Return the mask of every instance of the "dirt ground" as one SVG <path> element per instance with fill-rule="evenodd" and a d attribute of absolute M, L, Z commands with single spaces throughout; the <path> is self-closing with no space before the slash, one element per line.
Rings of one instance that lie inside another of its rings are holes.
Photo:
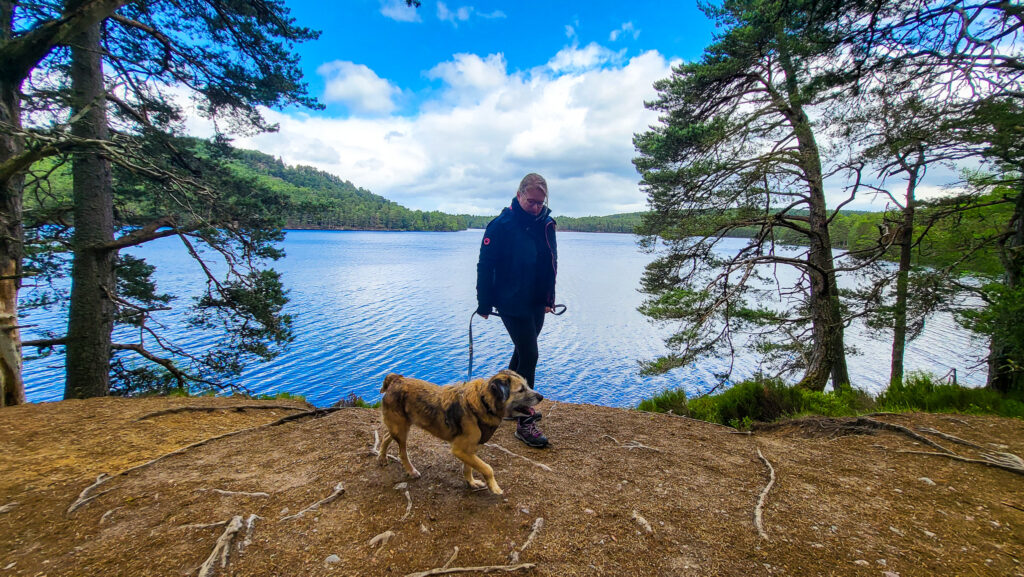
<path fill-rule="evenodd" d="M 375 410 L 354 408 L 245 431 L 196 446 L 120 475 L 126 470 L 204 439 L 269 423 L 309 408 L 301 403 L 220 398 L 98 399 L 0 408 L 0 575 L 95 576 L 201 575 L 219 540 L 227 545 L 226 566 L 214 555 L 205 574 L 226 576 L 407 575 L 441 568 L 506 566 L 512 575 L 549 576 L 584 575 L 862 575 L 869 576 L 1024 575 L 1024 475 L 948 457 L 897 452 L 901 450 L 938 451 L 893 430 L 843 436 L 834 422 L 803 422 L 743 436 L 723 427 L 677 417 L 595 406 L 544 402 L 542 427 L 554 443 L 547 451 L 527 448 L 514 439 L 508 422 L 478 454 L 494 467 L 503 497 L 465 487 L 460 465 L 444 444 L 417 430 L 410 436 L 410 456 L 423 478 L 407 480 L 397 462 L 378 468 L 371 451 L 379 418 Z M 915 414 L 873 417 L 918 431 L 927 426 L 993 450 L 1024 455 L 1024 421 L 992 417 Z M 979 459 L 980 451 L 930 433 L 926 436 L 964 457 Z M 773 468 L 774 480 L 761 508 L 764 537 L 755 525 L 755 511 L 771 475 L 758 449 Z M 89 500 L 67 511 L 102 472 L 115 476 L 84 494 Z M 214 407 L 216 411 L 145 415 L 176 407 Z M 341 495 L 297 517 L 301 511 L 334 493 L 340 482 Z M 295 407 L 234 410 L 230 407 L 257 404 Z M 233 518 L 243 525 L 234 533 L 226 531 Z"/>

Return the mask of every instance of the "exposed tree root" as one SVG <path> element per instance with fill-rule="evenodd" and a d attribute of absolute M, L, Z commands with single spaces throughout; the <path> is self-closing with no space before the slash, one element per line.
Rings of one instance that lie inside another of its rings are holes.
<path fill-rule="evenodd" d="M 18 506 L 20 504 L 17 502 L 11 502 L 0 507 L 0 514 L 9 512 Z"/>
<path fill-rule="evenodd" d="M 189 524 L 178 526 L 177 529 L 184 530 L 200 530 L 207 529 L 216 528 L 228 525 L 232 521 L 230 520 L 223 521 L 205 524 Z"/>
<path fill-rule="evenodd" d="M 96 498 L 112 490 L 114 488 L 89 496 L 90 491 L 110 480 L 150 466 L 163 460 L 186 452 L 190 450 L 210 443 L 219 440 L 244 433 L 281 425 L 285 423 L 307 417 L 318 418 L 334 412 L 338 408 L 314 409 L 313 410 L 287 416 L 272 422 L 222 434 L 187 445 L 181 448 L 136 466 L 131 467 L 111 476 L 104 473 L 99 476 L 94 484 L 86 488 L 69 508 L 65 514 L 69 514 Z"/>
<path fill-rule="evenodd" d="M 906 450 L 899 450 L 898 453 L 941 456 L 964 462 L 980 464 L 1009 471 L 1015 473 L 1024 475 L 1024 460 L 1014 454 L 1008 453 L 981 453 L 982 459 L 976 459 L 965 457 L 955 454 L 922 451 Z"/>
<path fill-rule="evenodd" d="M 380 456 L 380 447 L 381 441 L 378 433 L 376 429 L 373 431 L 374 437 L 374 443 L 371 449 L 371 454 L 375 456 Z M 387 458 L 396 462 L 400 462 L 399 458 L 389 454 L 388 453 Z"/>
<path fill-rule="evenodd" d="M 228 522 L 227 527 L 224 532 L 219 538 L 212 552 L 200 568 L 198 577 L 212 577 L 215 573 L 218 559 L 219 559 L 221 568 L 225 568 L 228 564 L 231 546 L 231 542 L 243 526 L 242 515 L 236 515 Z"/>
<path fill-rule="evenodd" d="M 1024 505 L 1013 503 L 1006 501 L 1001 501 L 1001 504 L 1021 511 L 1024 511 Z"/>
<path fill-rule="evenodd" d="M 754 513 L 754 523 L 760 537 L 768 540 L 768 536 L 763 527 L 762 518 L 762 512 L 765 500 L 768 494 L 775 482 L 775 474 L 774 469 L 771 464 L 761 451 L 760 448 L 757 448 L 757 453 L 760 459 L 763 461 L 769 472 L 769 481 L 760 494 Z"/>
<path fill-rule="evenodd" d="M 291 405 L 249 404 L 251 405 L 215 406 L 201 407 L 191 406 L 179 407 L 158 411 L 140 416 L 134 421 L 137 422 L 165 415 L 189 412 L 241 411 L 248 410 L 265 410 L 270 409 L 307 411 L 310 409 Z"/>
<path fill-rule="evenodd" d="M 108 489 L 94 495 L 89 495 L 93 490 L 112 478 L 114 478 L 104 473 L 99 475 L 94 483 L 83 490 L 78 497 L 69 507 L 66 512 L 66 515 L 69 515 L 81 507 L 98 497 L 112 490 Z"/>
<path fill-rule="evenodd" d="M 601 437 L 603 438 L 607 438 L 613 441 L 614 443 L 622 448 L 631 449 L 643 449 L 655 452 L 661 452 L 660 449 L 655 448 L 644 445 L 635 440 L 628 441 L 624 443 L 620 443 L 616 438 L 606 434 Z"/>
<path fill-rule="evenodd" d="M 221 495 L 228 496 L 260 497 L 270 497 L 270 494 L 265 492 L 250 492 L 230 491 L 213 488 L 214 489 L 207 489 L 203 488 L 198 490 L 202 492 L 213 492 Z"/>
<path fill-rule="evenodd" d="M 372 548 L 373 547 L 378 546 L 382 547 L 387 545 L 387 544 L 396 534 L 392 531 L 389 530 L 375 536 L 368 542 L 368 546 Z"/>
<path fill-rule="evenodd" d="M 546 464 L 540 463 L 521 455 L 514 453 L 495 443 L 486 443 L 485 445 L 489 447 L 495 448 L 507 454 L 524 460 L 539 468 L 552 473 L 554 470 Z"/>
<path fill-rule="evenodd" d="M 255 521 L 260 520 L 264 518 L 252 513 L 246 521 L 246 533 L 243 541 L 239 543 L 238 548 L 241 551 L 252 543 L 251 538 L 252 533 Z"/>
<path fill-rule="evenodd" d="M 985 450 L 985 448 L 973 442 L 942 432 L 930 427 L 918 427 L 919 431 L 933 435 L 955 443 L 970 447 L 981 451 Z"/>
<path fill-rule="evenodd" d="M 542 517 L 538 517 L 533 523 L 532 530 L 523 544 L 518 550 L 513 549 L 513 550 L 510 554 L 510 559 L 511 563 L 515 564 L 519 562 L 519 556 L 533 541 L 539 533 L 544 524 L 544 520 Z"/>
<path fill-rule="evenodd" d="M 442 568 L 442 569 L 446 569 L 451 566 L 451 565 L 456 559 L 459 552 L 459 547 L 455 546 L 452 556 L 448 560 Z"/>
<path fill-rule="evenodd" d="M 335 485 L 333 492 L 327 497 L 309 506 L 295 514 L 281 518 L 279 521 L 284 521 L 302 517 L 305 513 L 316 510 L 321 506 L 329 503 L 333 501 L 343 494 L 345 491 L 343 484 L 340 482 Z"/>
<path fill-rule="evenodd" d="M 435 575 L 441 575 L 459 573 L 481 573 L 512 572 L 532 569 L 537 566 L 532 563 L 522 563 L 524 564 L 512 565 L 486 566 L 470 567 L 436 568 L 421 572 L 407 574 L 405 577 L 427 577 Z"/>
<path fill-rule="evenodd" d="M 880 429 L 900 434 L 948 454 L 954 454 L 951 450 L 903 426 L 863 417 L 852 419 L 839 419 L 812 417 L 808 418 L 754 425 L 754 429 L 758 431 L 766 431 L 789 427 L 795 427 L 802 430 L 811 435 L 822 435 L 830 437 L 858 434 L 872 434 Z"/>
<path fill-rule="evenodd" d="M 407 504 L 405 514 L 401 517 L 400 522 L 404 521 L 411 516 L 412 510 L 412 501 L 410 493 L 408 489 L 404 489 L 404 494 L 407 500 Z"/>

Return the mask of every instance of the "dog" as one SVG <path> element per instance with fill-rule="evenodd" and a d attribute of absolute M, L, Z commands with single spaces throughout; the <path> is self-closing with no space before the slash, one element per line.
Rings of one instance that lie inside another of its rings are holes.
<path fill-rule="evenodd" d="M 407 453 L 407 437 L 410 427 L 414 424 L 436 437 L 450 443 L 452 452 L 464 464 L 463 471 L 466 482 L 474 489 L 489 488 L 493 494 L 504 494 L 495 480 L 492 468 L 475 454 L 478 447 L 489 440 L 505 417 L 526 416 L 534 413 L 533 407 L 543 400 L 543 396 L 531 389 L 524 378 L 510 370 L 503 370 L 486 381 L 477 379 L 461 384 L 442 386 L 392 373 L 385 377 L 382 388 L 381 412 L 386 431 L 378 457 L 378 464 L 387 466 L 387 449 L 392 441 L 397 441 L 401 461 L 406 472 L 411 478 L 418 478 L 420 474 L 409 460 Z M 486 484 L 473 478 L 474 469 L 484 476 Z"/>

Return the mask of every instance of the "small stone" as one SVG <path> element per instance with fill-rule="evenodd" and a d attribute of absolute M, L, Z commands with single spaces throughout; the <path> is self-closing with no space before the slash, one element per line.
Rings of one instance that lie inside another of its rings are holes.
<path fill-rule="evenodd" d="M 868 561 L 864 560 L 860 559 L 862 560 L 856 560 L 855 559 L 854 564 L 861 566 L 870 566 L 870 564 Z"/>
<path fill-rule="evenodd" d="M 836 525 L 832 525 L 831 527 L 830 525 L 830 531 L 834 533 L 835 533 L 838 531 L 838 527 Z"/>
<path fill-rule="evenodd" d="M 927 537 L 935 539 L 938 536 L 934 533 L 927 530 L 922 530 L 922 531 Z"/>
<path fill-rule="evenodd" d="M 997 521 L 994 520 L 990 521 L 990 523 L 993 527 L 997 529 L 1001 527 L 1001 524 Z"/>
<path fill-rule="evenodd" d="M 900 577 L 900 574 L 892 571 L 885 571 L 882 573 L 883 577 Z"/>
<path fill-rule="evenodd" d="M 887 560 L 885 559 L 877 559 L 876 562 L 879 565 L 883 567 L 887 566 Z"/>
<path fill-rule="evenodd" d="M 523 507 L 519 510 L 524 514 L 528 515 L 530 514 L 530 510 L 526 507 Z"/>
<path fill-rule="evenodd" d="M 587 508 L 583 510 L 585 511 L 583 512 L 589 515 L 595 515 L 596 513 L 594 510 Z"/>
<path fill-rule="evenodd" d="M 927 477 L 921 477 L 917 480 L 927 485 L 934 486 L 937 484 L 934 481 Z"/>
<path fill-rule="evenodd" d="M 287 515 L 290 510 L 288 507 L 284 507 L 280 512 L 280 515 L 284 516 Z"/>
<path fill-rule="evenodd" d="M 896 527 L 890 526 L 889 528 L 891 532 L 895 533 L 895 534 L 900 536 L 904 536 L 904 533 Z"/>
<path fill-rule="evenodd" d="M 429 529 L 426 525 L 421 523 L 420 526 L 420 531 L 423 533 L 429 533 Z"/>
<path fill-rule="evenodd" d="M 823 549 L 825 546 L 823 544 L 814 542 L 816 543 L 811 543 L 810 547 L 817 549 Z"/>
<path fill-rule="evenodd" d="M 329 565 L 333 564 L 340 563 L 341 559 L 338 555 L 332 554 L 327 557 L 324 561 L 325 564 Z"/>
<path fill-rule="evenodd" d="M 900 494 L 904 493 L 903 492 L 902 490 L 897 488 L 898 489 L 894 489 L 894 492 Z"/>
<path fill-rule="evenodd" d="M 409 483 L 405 482 L 400 482 L 394 486 L 394 490 L 403 490 L 407 488 Z"/>

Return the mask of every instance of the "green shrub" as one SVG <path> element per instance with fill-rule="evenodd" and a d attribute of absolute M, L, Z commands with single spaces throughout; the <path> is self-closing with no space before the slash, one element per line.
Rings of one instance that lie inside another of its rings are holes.
<path fill-rule="evenodd" d="M 910 372 L 902 384 L 891 386 L 877 398 L 879 409 L 897 412 L 907 411 L 952 412 L 983 414 L 994 414 L 1007 417 L 1024 418 L 1024 398 L 1015 394 L 1005 395 L 987 388 L 976 388 L 944 383 L 937 380 L 934 375 L 922 372 Z"/>
<path fill-rule="evenodd" d="M 340 399 L 331 406 L 336 407 L 347 407 L 370 408 L 379 408 L 381 404 L 379 400 L 374 403 L 369 403 L 354 393 L 350 393 L 349 395 Z"/>
<path fill-rule="evenodd" d="M 305 402 L 306 400 L 305 396 L 283 391 L 271 394 L 261 394 L 254 397 L 258 400 L 293 400 L 301 402 Z"/>

